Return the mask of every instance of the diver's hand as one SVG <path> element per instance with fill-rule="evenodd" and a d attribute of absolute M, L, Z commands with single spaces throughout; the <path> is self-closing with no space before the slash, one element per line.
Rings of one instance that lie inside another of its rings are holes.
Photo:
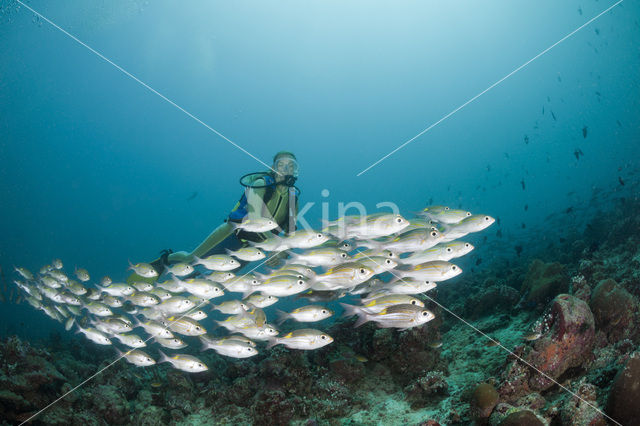
<path fill-rule="evenodd" d="M 279 266 L 282 262 L 282 261 L 288 257 L 287 253 L 283 251 L 281 251 L 276 254 L 269 257 L 265 264 L 266 264 L 267 267 L 271 268 L 275 268 Z"/>

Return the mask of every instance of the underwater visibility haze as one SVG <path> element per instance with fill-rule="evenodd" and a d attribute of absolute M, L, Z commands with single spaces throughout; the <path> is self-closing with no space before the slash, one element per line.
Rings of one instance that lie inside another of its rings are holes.
<path fill-rule="evenodd" d="M 640 105 L 640 5 L 634 0 L 445 2 L 421 1 L 86 1 L 0 0 L 0 424 L 72 424 L 523 425 L 640 425 Z"/>

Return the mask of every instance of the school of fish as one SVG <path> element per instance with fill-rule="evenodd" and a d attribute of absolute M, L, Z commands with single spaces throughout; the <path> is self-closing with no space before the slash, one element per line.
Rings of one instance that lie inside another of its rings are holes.
<path fill-rule="evenodd" d="M 332 343 L 334 339 L 323 331 L 307 327 L 333 316 L 335 311 L 322 304 L 347 297 L 360 301 L 355 304 L 340 303 L 346 316 L 357 316 L 356 327 L 373 321 L 377 326 L 402 330 L 423 325 L 434 319 L 434 314 L 426 308 L 419 295 L 462 273 L 462 269 L 450 261 L 469 253 L 475 246 L 457 239 L 486 228 L 494 222 L 494 218 L 441 206 L 428 206 L 410 220 L 398 214 L 382 213 L 363 216 L 347 216 L 325 224 L 322 230 L 301 230 L 282 236 L 273 233 L 265 240 L 234 251 L 167 266 L 160 275 L 149 263 L 132 264 L 129 269 L 145 279 L 130 284 L 113 282 L 108 276 L 92 284 L 89 271 L 76 267 L 74 278 L 63 271 L 63 262 L 57 259 L 34 274 L 22 267 L 14 268 L 20 276 L 14 282 L 30 305 L 65 325 L 66 330 L 74 329 L 96 344 L 114 346 L 118 355 L 134 365 L 143 367 L 166 361 L 179 370 L 195 373 L 208 370 L 206 364 L 196 357 L 179 351 L 199 340 L 203 350 L 213 350 L 226 357 L 245 358 L 255 356 L 262 345 L 266 349 L 279 345 L 300 350 L 314 350 Z M 288 321 L 297 325 L 296 329 L 282 336 L 263 310 L 286 298 L 309 303 L 287 312 L 277 310 L 277 327 Z M 271 218 L 246 220 L 233 226 L 252 232 L 268 232 L 278 227 Z M 289 256 L 282 267 L 264 273 L 255 272 L 269 257 L 284 251 Z M 224 317 L 214 321 L 217 336 L 213 336 L 201 323 L 210 315 Z M 159 355 L 156 359 L 146 352 L 153 344 Z M 248 273 L 233 273 L 247 267 Z"/>

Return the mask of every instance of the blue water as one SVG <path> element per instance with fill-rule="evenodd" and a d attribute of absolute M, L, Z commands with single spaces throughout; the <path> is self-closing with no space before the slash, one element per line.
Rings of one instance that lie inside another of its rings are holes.
<path fill-rule="evenodd" d="M 605 1 L 467 2 L 272 2 L 68 1 L 55 3 L 33 0 L 28 5 L 267 164 L 275 152 L 285 149 L 295 152 L 300 164 L 301 204 L 315 202 L 305 219 L 319 228 L 323 201 L 335 220 L 339 202 L 361 202 L 373 213 L 377 202 L 394 202 L 407 217 L 431 202 L 499 217 L 505 237 L 481 253 L 486 257 L 512 251 L 509 240 L 536 245 L 541 234 L 563 232 L 573 221 L 550 222 L 546 217 L 574 205 L 584 206 L 578 217 L 615 202 L 615 196 L 637 196 L 640 117 L 639 3 L 623 2 L 361 176 L 357 174 L 613 4 Z M 35 270 L 57 257 L 64 261 L 69 272 L 75 265 L 87 268 L 95 279 L 107 274 L 123 280 L 127 261 L 149 261 L 162 249 L 191 250 L 221 222 L 242 193 L 237 178 L 264 166 L 16 2 L 2 0 L 0 22 L 0 263 L 10 284 L 13 264 Z M 60 326 L 28 306 L 2 303 L 0 333 L 41 338 Z M 595 188 L 599 205 L 588 207 Z M 497 225 L 486 232 L 493 241 Z M 573 154 L 577 148 L 585 154 L 577 160 Z"/>

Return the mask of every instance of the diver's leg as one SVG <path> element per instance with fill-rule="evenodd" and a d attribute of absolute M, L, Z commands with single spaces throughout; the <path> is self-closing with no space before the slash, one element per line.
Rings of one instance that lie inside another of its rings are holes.
<path fill-rule="evenodd" d="M 194 260 L 194 256 L 200 257 L 204 257 L 216 247 L 220 245 L 224 240 L 233 235 L 233 226 L 225 222 L 219 226 L 197 247 L 190 253 L 184 252 L 183 251 L 170 254 L 167 260 L 171 263 L 186 262 L 190 262 Z M 225 253 L 223 249 L 221 253 Z"/>

